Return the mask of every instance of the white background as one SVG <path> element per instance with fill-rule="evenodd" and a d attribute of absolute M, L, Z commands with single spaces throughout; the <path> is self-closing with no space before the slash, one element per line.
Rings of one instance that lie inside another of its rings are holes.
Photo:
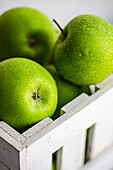
<path fill-rule="evenodd" d="M 42 12 L 48 16 L 51 20 L 54 18 L 58 21 L 60 25 L 64 27 L 71 19 L 78 15 L 88 13 L 97 15 L 107 20 L 111 23 L 113 24 L 113 0 L 0 0 L 0 15 L 5 11 L 11 8 L 23 6 L 25 7 L 29 7 L 34 8 Z"/>

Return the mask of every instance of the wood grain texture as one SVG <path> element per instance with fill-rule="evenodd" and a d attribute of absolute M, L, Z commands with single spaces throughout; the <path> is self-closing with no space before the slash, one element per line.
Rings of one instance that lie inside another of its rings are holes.
<path fill-rule="evenodd" d="M 17 150 L 12 146 L 5 141 L 1 138 L 0 139 L 0 163 L 1 161 L 4 165 L 12 170 L 19 169 L 19 151 Z"/>
<path fill-rule="evenodd" d="M 21 135 L 25 138 L 23 139 L 26 139 L 30 137 L 45 127 L 53 121 L 51 118 L 48 117 L 44 119 L 32 127 L 30 128 Z"/>
<path fill-rule="evenodd" d="M 91 156 L 89 157 L 94 158 L 99 154 L 100 154 L 107 148 L 113 144 L 113 114 L 112 110 L 109 114 L 107 111 L 106 115 L 103 116 L 102 119 L 98 120 L 98 121 L 95 126 L 93 136 L 92 148 L 91 152 Z"/>
<path fill-rule="evenodd" d="M 37 124 L 22 134 L 19 133 L 14 129 L 5 123 L 6 122 L 1 121 L 0 124 L 0 156 L 1 166 L 4 166 L 4 168 L 8 167 L 9 169 L 14 170 L 26 170 L 30 168 L 28 167 L 27 166 L 27 149 L 25 145 L 24 146 L 24 141 L 28 139 L 27 138 L 31 137 L 36 132 L 40 130 L 49 124 L 49 123 L 53 121 L 49 118 L 47 118 L 42 121 L 41 121 Z"/>
<path fill-rule="evenodd" d="M 113 170 L 113 145 L 110 147 L 94 159 L 89 161 L 85 166 L 79 169 L 80 170 Z"/>
<path fill-rule="evenodd" d="M 44 128 L 30 138 L 26 141 L 28 158 L 28 161 L 29 167 L 32 162 L 33 165 L 37 159 L 38 163 L 60 148 L 68 141 L 79 134 L 84 130 L 85 130 L 90 127 L 94 124 L 107 113 L 109 115 L 113 107 L 112 101 L 113 101 L 113 89 L 111 88 L 111 84 L 107 86 L 106 86 L 97 92 L 81 103 L 77 107 L 73 108 L 53 122 L 48 125 L 47 128 Z M 109 96 L 110 98 L 111 100 L 109 100 Z M 72 135 L 72 131 L 74 132 Z M 38 150 L 37 151 L 37 152 L 34 151 Z"/>
<path fill-rule="evenodd" d="M 51 154 L 59 149 L 64 147 L 62 159 L 66 160 L 65 153 L 69 153 L 70 149 L 74 151 L 74 155 L 78 156 L 77 155 L 76 151 L 82 153 L 83 153 L 83 149 L 79 151 L 80 139 L 85 139 L 85 133 L 88 128 L 95 124 L 99 127 L 95 135 L 98 136 L 94 138 L 93 145 L 99 142 L 100 144 L 99 134 L 102 134 L 103 126 L 104 121 L 106 120 L 111 123 L 105 126 L 107 128 L 110 124 L 110 129 L 112 122 L 112 118 L 113 118 L 112 114 L 113 108 L 113 77 L 109 77 L 105 82 L 99 84 L 100 89 L 92 95 L 90 96 L 83 94 L 75 99 L 75 100 L 71 102 L 64 108 L 63 112 L 66 113 L 54 121 L 50 119 L 43 120 L 43 121 L 38 123 L 27 131 L 22 134 L 20 134 L 12 128 L 3 122 L 0 122 L 0 158 L 1 166 L 5 166 L 13 170 L 31 170 L 39 166 L 40 168 L 44 166 L 44 167 L 48 165 L 49 170 L 50 170 L 51 166 Z M 112 133 L 112 127 L 109 135 L 106 129 L 106 133 L 108 136 L 108 141 L 104 142 L 103 148 L 108 147 L 105 143 L 109 143 L 110 145 Z M 108 157 L 104 156 L 102 160 L 106 159 L 110 164 Z M 72 160 L 72 156 L 69 155 L 69 161 L 75 162 Z M 92 160 L 91 166 L 96 162 Z M 66 164 L 61 163 L 62 168 Z M 98 142 L 95 142 L 96 138 L 98 138 Z M 80 145 L 84 146 L 84 142 Z M 97 151 L 100 149 L 95 147 Z M 83 159 L 83 155 L 81 153 L 82 157 Z M 11 155 L 11 158 L 8 156 Z M 81 160 L 79 159 L 78 163 Z M 85 167 L 90 165 L 86 165 Z M 69 108 L 66 110 L 64 109 Z M 83 137 L 82 135 L 83 132 Z M 100 159 L 99 160 L 101 163 Z M 39 169 L 42 170 L 44 169 Z"/>
<path fill-rule="evenodd" d="M 0 170 L 9 170 L 9 168 L 4 165 L 4 164 L 0 162 Z"/>
<path fill-rule="evenodd" d="M 88 95 L 84 93 L 83 93 L 76 98 L 61 108 L 61 115 L 62 115 L 66 112 L 67 112 L 74 107 L 74 108 L 78 106 L 76 105 L 78 105 L 84 101 L 88 98 Z"/>
<path fill-rule="evenodd" d="M 52 170 L 52 155 L 50 156 L 44 160 L 42 161 L 38 164 L 37 165 L 37 161 L 35 165 L 36 166 L 34 166 L 30 168 L 27 169 L 32 170 Z"/>
<path fill-rule="evenodd" d="M 58 156 L 60 156 L 60 160 L 58 157 L 58 160 L 61 161 L 57 163 L 60 164 L 60 167 L 57 168 L 57 170 L 75 170 L 81 167 L 82 165 L 83 167 L 84 160 L 85 146 L 86 134 L 87 133 L 83 132 L 82 133 L 78 135 L 71 140 L 66 143 L 65 143 L 60 152 L 61 155 Z"/>
<path fill-rule="evenodd" d="M 82 132 L 78 135 L 65 143 L 63 147 L 57 152 L 57 170 L 67 170 L 69 169 L 74 170 L 79 168 L 83 165 L 84 161 L 85 150 L 86 136 L 86 130 Z M 88 98 L 88 97 L 89 96 L 84 93 L 82 93 L 82 94 L 67 104 L 63 107 L 61 109 L 61 114 L 63 114 L 67 112 L 74 107 L 78 107 L 76 106 L 78 105 L 84 101 Z M 72 137 L 74 132 L 72 130 Z"/>
<path fill-rule="evenodd" d="M 102 88 L 109 84 L 112 84 L 113 80 L 113 73 L 104 80 L 96 85 L 100 90 Z"/>

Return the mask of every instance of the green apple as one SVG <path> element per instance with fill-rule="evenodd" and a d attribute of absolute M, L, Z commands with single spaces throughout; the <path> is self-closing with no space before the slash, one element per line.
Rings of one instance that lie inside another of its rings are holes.
<path fill-rule="evenodd" d="M 54 62 L 55 66 L 58 71 L 64 78 L 65 79 L 72 82 L 77 85 L 89 85 L 96 84 L 102 81 L 106 78 L 112 73 L 113 69 L 113 26 L 107 21 L 97 16 L 89 14 L 85 14 L 76 17 L 69 22 L 61 33 L 55 45 L 53 54 Z"/>
<path fill-rule="evenodd" d="M 51 60 L 52 54 L 52 50 L 57 38 L 57 34 L 58 34 L 52 22 L 42 13 L 34 9 L 22 7 L 17 7 L 19 8 L 14 8 L 7 11 L 2 14 L 0 18 L 0 60 L 3 60 L 12 57 L 16 57 L 20 56 L 28 58 L 33 60 L 36 61 L 41 64 L 50 62 Z"/>
<path fill-rule="evenodd" d="M 83 92 L 88 94 L 88 95 L 92 94 L 90 92 L 90 90 L 88 86 L 83 87 L 81 86 L 77 86 L 65 80 L 59 75 L 54 66 L 55 65 L 49 64 L 48 64 L 44 66 L 51 74 L 55 80 L 57 85 L 58 91 L 58 103 L 56 111 L 54 115 L 53 114 L 53 119 L 55 119 L 60 116 L 60 111 L 61 107 L 62 107 L 75 98 L 82 93 L 83 93 Z"/>
<path fill-rule="evenodd" d="M 0 119 L 1 119 L 20 132 L 22 132 L 39 121 L 47 117 L 51 117 L 54 113 L 57 105 L 57 88 L 56 83 L 52 76 L 51 75 L 46 69 L 36 62 L 29 59 L 23 58 L 10 58 L 12 59 L 7 59 L 1 62 L 0 63 Z"/>
<path fill-rule="evenodd" d="M 52 170 L 55 170 L 55 165 L 53 161 L 52 162 Z"/>

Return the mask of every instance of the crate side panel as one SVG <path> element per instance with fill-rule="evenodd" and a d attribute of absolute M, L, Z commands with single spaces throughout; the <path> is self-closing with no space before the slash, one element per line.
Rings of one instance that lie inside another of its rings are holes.
<path fill-rule="evenodd" d="M 4 164 L 0 162 L 0 170 L 9 170 L 9 168 L 4 165 Z"/>
<path fill-rule="evenodd" d="M 5 132 L 11 137 L 17 141 L 19 142 L 17 143 L 22 143 L 25 139 L 25 137 L 24 137 L 18 132 L 6 123 L 4 121 L 0 121 L 0 129 L 1 129 Z M 2 132 L 2 134 L 3 134 L 3 133 Z M 5 135 L 6 135 L 6 134 L 5 133 Z M 9 138 L 8 137 L 8 139 L 9 139 Z"/>
<path fill-rule="evenodd" d="M 92 144 L 91 157 L 92 158 L 96 157 L 96 156 L 102 152 L 107 148 L 113 143 L 113 111 L 112 109 L 110 113 L 110 109 L 109 112 L 109 113 L 105 115 L 99 120 L 98 121 L 95 125 L 94 131 Z"/>
<path fill-rule="evenodd" d="M 50 156 L 46 159 L 37 164 L 36 162 L 35 166 L 32 167 L 32 164 L 30 167 L 31 167 L 29 170 L 52 170 L 52 155 Z"/>
<path fill-rule="evenodd" d="M 5 139 L 0 138 L 0 162 L 1 162 L 7 167 L 12 170 L 19 169 L 19 152 L 12 146 L 4 140 Z"/>
<path fill-rule="evenodd" d="M 80 107 L 81 106 L 77 106 L 79 107 L 79 111 L 77 111 L 78 108 L 74 108 L 53 122 L 45 128 L 44 128 L 39 132 L 30 138 L 26 141 L 26 145 L 28 146 L 27 154 L 29 159 L 28 160 L 28 165 L 31 161 L 35 163 L 35 159 L 39 162 L 41 161 L 54 152 L 63 146 L 66 141 L 71 139 L 76 136 L 84 130 L 85 130 L 90 127 L 94 124 L 105 114 L 110 114 L 111 110 L 110 112 L 109 108 L 113 109 L 113 103 L 112 105 L 113 97 L 113 89 L 110 89 L 104 94 L 95 100 L 85 107 L 84 106 L 81 110 Z M 75 133 L 71 134 L 72 130 Z M 83 106 L 83 103 L 82 102 L 81 107 Z M 109 97 L 111 98 L 109 101 Z M 32 151 L 32 156 L 31 154 Z M 37 153 L 36 151 L 37 149 Z M 40 154 L 40 158 L 39 156 Z"/>
<path fill-rule="evenodd" d="M 78 170 L 112 170 L 113 168 L 113 146 L 112 146 L 106 150 L 104 151 L 106 152 L 104 152 L 95 158 L 96 159 L 91 160 L 85 165 L 80 169 Z"/>
<path fill-rule="evenodd" d="M 30 137 L 45 127 L 53 121 L 51 118 L 48 117 L 44 119 L 39 122 L 32 127 L 30 128 L 21 135 L 24 136 L 26 139 Z"/>
<path fill-rule="evenodd" d="M 61 108 L 61 115 L 73 108 L 77 106 L 84 101 L 89 97 L 87 94 L 83 93 L 71 101 Z"/>
<path fill-rule="evenodd" d="M 19 165 L 20 169 L 18 170 L 27 170 L 27 159 L 26 152 L 26 148 L 23 149 L 23 150 L 19 152 Z"/>
<path fill-rule="evenodd" d="M 74 170 L 79 168 L 83 165 L 84 161 L 85 149 L 86 136 L 86 132 L 87 131 L 83 132 L 65 144 L 64 145 L 62 148 L 60 154 L 61 154 L 60 156 L 58 152 L 58 154 L 60 158 L 60 160 L 58 157 L 58 161 L 61 161 L 57 163 L 58 167 L 57 165 L 57 170 L 70 170 L 68 169 Z"/>

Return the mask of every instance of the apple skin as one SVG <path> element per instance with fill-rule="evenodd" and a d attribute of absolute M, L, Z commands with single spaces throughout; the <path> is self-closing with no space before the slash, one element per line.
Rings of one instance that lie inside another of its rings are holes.
<path fill-rule="evenodd" d="M 0 119 L 4 120 L 7 123 L 18 131 L 21 132 L 25 131 L 27 129 L 39 121 L 47 117 L 51 117 L 54 113 L 57 106 L 57 99 L 58 101 L 57 92 L 57 88 L 55 80 L 53 78 L 49 72 L 43 67 L 39 64 L 29 59 L 23 58 L 10 58 L 12 59 L 7 59 L 1 62 L 0 63 L 0 115 Z M 34 98 L 34 93 L 37 93 L 35 92 L 39 92 L 42 98 L 38 99 Z"/>
<path fill-rule="evenodd" d="M 76 17 L 70 21 L 64 29 L 64 31 L 66 35 L 66 37 L 61 33 L 55 45 L 53 54 L 54 64 L 57 70 L 63 77 L 65 79 L 77 85 L 89 85 L 96 84 L 102 81 L 106 78 L 112 73 L 113 69 L 113 27 L 110 23 L 103 19 L 97 16 L 88 14 L 84 14 Z"/>
<path fill-rule="evenodd" d="M 90 89 L 88 86 L 77 86 L 73 84 L 72 83 L 67 81 L 62 78 L 55 68 L 54 65 L 50 64 L 47 64 L 43 66 L 51 73 L 51 74 L 55 80 L 57 85 L 58 93 L 58 103 L 57 108 L 55 112 L 55 113 L 52 118 L 55 119 L 59 117 L 60 115 L 60 109 L 69 102 L 78 96 L 82 93 L 84 92 L 85 93 L 89 95 L 91 94 Z"/>
<path fill-rule="evenodd" d="M 58 36 L 58 33 L 54 27 L 54 26 L 50 20 L 42 13 L 34 9 L 21 7 L 17 7 L 19 8 L 14 8 L 7 11 L 3 13 L 0 17 L 0 61 L 13 57 L 25 57 L 33 60 L 41 64 L 51 62 L 52 54 L 53 47 L 55 43 Z"/>
<path fill-rule="evenodd" d="M 55 170 L 55 166 L 53 161 L 52 164 L 52 170 Z"/>

